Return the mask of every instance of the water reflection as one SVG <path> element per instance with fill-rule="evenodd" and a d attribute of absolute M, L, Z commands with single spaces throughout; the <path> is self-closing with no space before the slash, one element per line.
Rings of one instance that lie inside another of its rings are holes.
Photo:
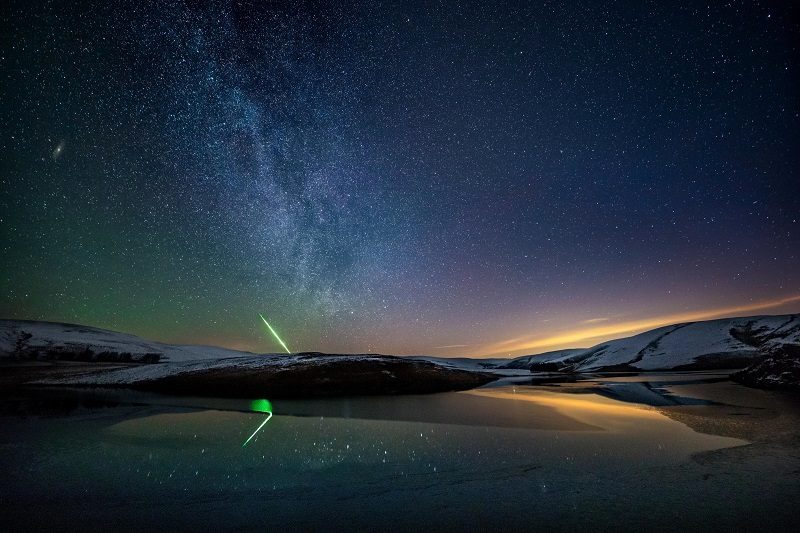
<path fill-rule="evenodd" d="M 243 448 L 247 446 L 250 441 L 251 441 L 273 416 L 271 403 L 265 399 L 260 399 L 258 400 L 253 400 L 250 405 L 251 411 L 268 414 L 266 418 L 244 442 L 242 445 Z"/>
<path fill-rule="evenodd" d="M 103 529 L 124 523 L 134 528 L 231 529 L 291 525 L 294 529 L 368 528 L 407 529 L 431 524 L 449 528 L 502 527 L 525 529 L 534 521 L 568 527 L 610 521 L 624 513 L 630 524 L 667 524 L 678 508 L 686 521 L 709 515 L 717 525 L 765 523 L 792 516 L 768 494 L 777 489 L 788 502 L 800 492 L 790 473 L 798 469 L 795 444 L 785 439 L 759 453 L 759 437 L 797 428 L 796 420 L 780 416 L 738 416 L 752 397 L 760 402 L 747 413 L 770 413 L 774 397 L 727 383 L 658 386 L 669 394 L 715 402 L 707 405 L 652 406 L 611 398 L 600 391 L 609 382 L 563 384 L 559 387 L 512 385 L 428 396 L 381 397 L 275 401 L 273 418 L 241 454 L 241 445 L 257 423 L 252 413 L 273 413 L 272 404 L 201 398 L 173 398 L 109 390 L 105 403 L 82 395 L 67 415 L 42 418 L 18 400 L 27 416 L 4 415 L 0 429 L 0 468 L 5 474 L 0 501 L 15 502 L 0 517 L 0 529 L 69 526 L 80 508 L 81 519 Z M 731 428 L 753 427 L 751 445 Z M 730 506 L 743 497 L 753 505 Z M 31 512 L 46 507 L 47 513 Z"/>
<path fill-rule="evenodd" d="M 542 406 L 549 406 L 568 416 L 582 420 L 592 420 L 597 421 L 597 417 L 603 415 L 610 417 L 629 417 L 653 419 L 662 416 L 643 405 L 624 403 L 597 394 L 573 395 L 536 388 L 522 388 L 514 387 L 510 389 L 478 389 L 464 393 L 491 398 L 530 402 Z"/>

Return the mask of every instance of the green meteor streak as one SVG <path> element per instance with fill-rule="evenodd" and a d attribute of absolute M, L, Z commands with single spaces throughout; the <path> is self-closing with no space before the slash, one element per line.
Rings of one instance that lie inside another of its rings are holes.
<path fill-rule="evenodd" d="M 271 332 L 286 351 L 287 353 L 291 353 L 291 352 L 283 341 L 278 335 L 272 327 L 263 316 L 264 315 L 259 314 L 259 315 L 262 320 L 267 326 Z"/>

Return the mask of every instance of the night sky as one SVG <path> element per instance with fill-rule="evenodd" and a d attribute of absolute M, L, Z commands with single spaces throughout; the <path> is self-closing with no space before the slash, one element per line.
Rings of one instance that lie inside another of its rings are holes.
<path fill-rule="evenodd" d="M 88 324 L 170 342 L 214 344 L 260 352 L 281 351 L 257 316 L 263 312 L 293 350 L 451 355 L 509 355 L 581 346 L 683 319 L 800 311 L 800 117 L 798 71 L 798 9 L 789 2 L 607 2 L 364 2 L 56 2 L 11 0 L 0 11 L 0 165 L 0 316 Z"/>

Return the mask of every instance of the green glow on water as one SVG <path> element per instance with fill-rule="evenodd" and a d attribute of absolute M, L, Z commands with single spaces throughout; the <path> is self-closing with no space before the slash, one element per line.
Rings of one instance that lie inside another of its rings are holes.
<path fill-rule="evenodd" d="M 265 413 L 272 413 L 272 405 L 268 400 L 264 399 L 258 400 L 253 400 L 250 405 L 251 411 Z"/>
<path fill-rule="evenodd" d="M 267 413 L 267 417 L 248 438 L 242 445 L 242 449 L 246 446 L 273 416 L 271 403 L 265 399 L 260 399 L 258 400 L 253 400 L 250 405 L 251 410 L 255 412 Z"/>

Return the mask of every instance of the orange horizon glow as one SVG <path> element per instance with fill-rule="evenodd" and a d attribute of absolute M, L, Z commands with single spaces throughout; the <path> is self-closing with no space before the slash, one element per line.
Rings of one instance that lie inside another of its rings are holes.
<path fill-rule="evenodd" d="M 640 333 L 648 330 L 680 323 L 707 320 L 718 318 L 731 317 L 751 312 L 780 306 L 800 301 L 800 294 L 790 297 L 744 305 L 660 316 L 651 318 L 583 328 L 567 332 L 540 336 L 528 336 L 518 337 L 490 344 L 481 349 L 485 357 L 496 355 L 509 355 L 516 352 L 539 350 L 536 353 L 562 349 L 587 347 L 585 343 L 591 341 L 590 345 Z M 593 323 L 593 321 L 584 321 L 583 323 Z"/>
<path fill-rule="evenodd" d="M 375 342 L 370 349 L 329 350 L 329 353 L 377 353 L 401 355 L 427 355 L 445 358 L 454 357 L 488 358 L 497 357 L 504 358 L 525 355 L 534 355 L 554 350 L 586 348 L 603 342 L 631 336 L 648 330 L 680 323 L 743 316 L 762 310 L 800 303 L 800 295 L 742 305 L 670 314 L 635 320 L 626 320 L 622 317 L 603 317 L 571 321 L 569 326 L 559 327 L 555 326 L 549 331 L 534 335 L 523 335 L 500 341 L 478 344 L 445 344 L 433 346 L 393 346 L 389 344 L 376 348 Z M 265 353 L 260 343 L 253 343 L 238 336 L 232 339 L 205 336 L 199 337 L 193 335 L 159 340 L 166 343 L 214 346 L 258 354 Z"/>

